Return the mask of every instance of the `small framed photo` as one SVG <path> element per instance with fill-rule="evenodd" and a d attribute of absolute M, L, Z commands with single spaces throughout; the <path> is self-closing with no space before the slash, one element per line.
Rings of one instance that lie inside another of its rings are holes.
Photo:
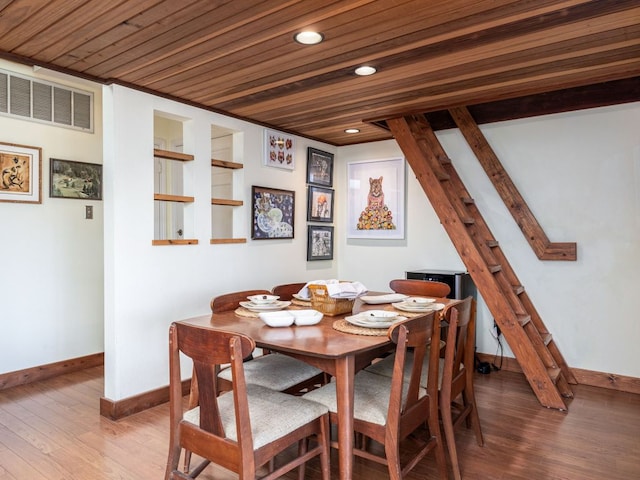
<path fill-rule="evenodd" d="M 307 216 L 307 221 L 322 222 L 333 223 L 334 189 L 325 188 L 314 186 L 309 186 L 308 189 Z"/>
<path fill-rule="evenodd" d="M 41 148 L 7 143 L 0 143 L 0 202 L 33 203 L 42 203 L 41 192 L 42 188 L 41 181 L 42 170 L 41 161 Z"/>
<path fill-rule="evenodd" d="M 334 226 L 326 226 L 308 225 L 307 261 L 322 260 L 333 260 L 333 238 Z"/>
<path fill-rule="evenodd" d="M 334 155 L 308 146 L 307 155 L 307 183 L 328 187 L 332 186 L 333 165 L 334 161 Z"/>
<path fill-rule="evenodd" d="M 68 198 L 90 200 L 102 200 L 102 166 L 103 165 L 50 158 L 50 198 Z"/>
<path fill-rule="evenodd" d="M 272 167 L 294 170 L 295 164 L 294 151 L 295 153 L 295 146 L 294 137 L 280 132 L 266 129 L 264 133 L 265 136 L 264 140 L 265 144 L 264 153 L 264 165 Z"/>
<path fill-rule="evenodd" d="M 252 186 L 252 239 L 290 239 L 294 237 L 294 222 L 295 192 L 293 191 L 257 186 Z"/>

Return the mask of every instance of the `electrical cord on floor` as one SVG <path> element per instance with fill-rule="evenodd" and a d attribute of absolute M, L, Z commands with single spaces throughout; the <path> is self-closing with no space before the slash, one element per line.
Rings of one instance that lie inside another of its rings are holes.
<path fill-rule="evenodd" d="M 491 369 L 494 371 L 498 371 L 502 369 L 504 354 L 504 349 L 501 338 L 502 334 L 500 329 L 494 319 L 495 336 L 492 332 L 492 335 L 497 342 L 498 346 L 497 347 L 496 354 L 494 355 L 494 359 L 491 365 Z M 500 355 L 500 360 L 499 365 L 496 364 L 496 360 L 498 356 L 498 351 Z"/>

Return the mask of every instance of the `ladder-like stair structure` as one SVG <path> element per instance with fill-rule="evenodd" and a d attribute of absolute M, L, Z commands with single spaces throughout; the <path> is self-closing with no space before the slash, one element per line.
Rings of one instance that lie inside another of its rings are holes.
<path fill-rule="evenodd" d="M 563 358 L 557 346 L 505 256 L 453 166 L 424 115 L 412 115 L 386 120 L 387 124 L 395 138 L 468 271 L 515 356 L 524 374 L 540 403 L 545 407 L 567 411 L 565 399 L 574 396 L 569 384 L 577 384 L 575 377 Z"/>

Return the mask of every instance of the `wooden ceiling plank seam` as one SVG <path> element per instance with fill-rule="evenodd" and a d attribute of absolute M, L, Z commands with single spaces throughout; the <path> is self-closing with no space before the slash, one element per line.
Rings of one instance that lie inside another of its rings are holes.
<path fill-rule="evenodd" d="M 350 44 L 354 48 L 359 48 L 358 44 L 352 44 L 352 40 L 348 36 L 368 37 L 369 28 L 380 27 L 380 18 L 376 16 L 367 23 L 367 17 L 358 16 L 360 31 L 354 33 L 353 23 L 341 24 L 339 29 L 333 24 L 330 30 L 322 29 L 325 36 L 325 42 L 319 47 L 300 46 L 294 42 L 292 32 L 297 29 L 289 27 L 289 23 L 280 25 L 278 30 L 268 30 L 264 37 L 257 37 L 254 30 L 251 34 L 251 41 L 235 51 L 221 51 L 215 58 L 193 59 L 188 70 L 172 76 L 166 73 L 171 65 L 166 65 L 164 69 L 155 73 L 145 72 L 145 80 L 150 88 L 170 88 L 178 93 L 180 86 L 185 82 L 194 82 L 194 78 L 210 78 L 209 68 L 214 69 L 222 82 L 236 82 L 233 77 L 242 78 L 250 72 L 260 71 L 264 73 L 264 65 L 268 64 L 273 69 L 278 69 L 278 65 L 283 66 L 308 62 L 310 52 L 314 51 L 314 57 L 319 56 L 323 58 L 332 56 L 331 43 Z M 375 2 L 365 6 L 384 10 L 387 15 L 397 10 L 390 11 L 382 2 Z M 385 32 L 390 27 L 385 23 Z M 380 35 L 380 31 L 376 29 L 376 36 Z M 336 16 L 331 22 L 338 21 Z M 208 44 L 205 48 L 212 49 Z M 254 46 L 260 46 L 257 51 Z M 366 43 L 366 38 L 361 42 Z"/>
<path fill-rule="evenodd" d="M 12 2 L 2 10 L 0 17 L 0 25 L 2 50 L 12 53 L 17 53 L 15 50 L 21 47 L 40 35 L 48 28 L 55 25 L 69 13 L 75 9 L 91 0 L 71 0 L 67 1 L 59 0 L 44 3 L 27 0 L 18 0 Z"/>
<path fill-rule="evenodd" d="M 112 11 L 110 16 L 105 16 L 84 24 L 82 28 L 74 31 L 64 52 L 60 52 L 57 45 L 50 45 L 48 49 L 57 50 L 52 61 L 61 67 L 79 70 L 84 70 L 91 62 L 87 62 L 86 58 L 99 58 L 92 56 L 107 48 L 112 48 L 115 43 L 130 36 L 154 23 L 172 21 L 168 14 L 168 9 L 175 6 L 175 2 L 171 0 L 148 0 L 144 2 L 128 2 L 135 5 L 135 10 L 122 10 Z M 201 9 L 205 0 L 181 0 L 181 8 L 178 13 L 189 12 L 196 2 Z"/>
<path fill-rule="evenodd" d="M 416 57 L 429 56 L 435 56 L 440 52 L 451 52 L 453 41 L 459 52 L 467 53 L 468 45 L 480 45 L 473 48 L 479 48 L 483 45 L 489 45 L 491 49 L 496 44 L 509 45 L 511 39 L 518 30 L 514 25 L 500 25 L 491 29 L 486 29 L 482 32 L 474 32 L 465 37 L 455 36 L 455 31 L 448 31 L 447 39 L 431 45 L 427 49 L 423 47 L 408 53 L 404 51 L 401 59 L 396 52 L 395 58 L 387 56 L 387 59 L 379 58 L 375 63 L 382 65 L 379 74 L 399 63 L 413 66 Z M 266 96 L 278 95 L 276 91 L 269 89 L 265 82 L 270 80 L 263 77 L 260 81 L 260 85 L 255 86 L 245 83 L 233 83 L 232 91 L 246 98 L 255 91 L 263 91 Z M 301 88 L 306 88 L 308 84 L 300 84 L 301 79 L 296 77 L 295 73 L 288 71 L 280 71 L 277 82 L 294 82 Z M 206 97 L 195 100 L 205 103 L 209 103 L 216 93 L 210 92 Z M 216 103 L 220 104 L 226 102 L 225 96 L 216 95 Z M 534 22 L 534 25 L 528 24 L 528 28 L 538 27 L 538 33 L 542 27 Z M 553 28 L 554 22 L 547 22 L 544 28 Z M 557 16 L 558 21 L 566 21 L 563 14 Z M 306 82 L 316 82 L 315 76 Z M 546 33 L 538 35 L 544 39 Z M 331 75 L 330 66 L 327 75 Z M 481 37 L 485 43 L 480 43 Z M 224 78 L 219 81 L 224 84 Z M 591 10 L 588 15 L 592 15 Z M 520 24 L 520 28 L 525 28 Z"/>
<path fill-rule="evenodd" d="M 246 80 L 241 83 L 236 80 L 222 76 L 217 76 L 220 84 L 235 86 L 229 91 L 210 91 L 209 98 L 217 97 L 222 101 L 227 101 L 226 95 L 243 96 L 247 93 L 254 93 L 262 89 L 265 81 L 264 71 L 280 71 L 278 76 L 275 80 L 266 79 L 270 83 L 265 89 L 287 82 L 297 82 L 332 72 L 338 69 L 345 69 L 352 71 L 353 67 L 366 62 L 379 65 L 382 69 L 386 68 L 384 58 L 380 58 L 380 51 L 384 52 L 385 57 L 395 57 L 404 52 L 410 60 L 416 48 L 426 48 L 437 42 L 444 42 L 463 34 L 476 36 L 501 22 L 511 22 L 523 15 L 520 10 L 510 15 L 510 10 L 492 8 L 490 18 L 484 18 L 489 12 L 473 13 L 457 21 L 455 26 L 452 21 L 445 24 L 436 24 L 430 29 L 421 24 L 422 30 L 414 33 L 406 33 L 406 29 L 402 28 L 402 34 L 385 40 L 381 38 L 377 29 L 375 37 L 378 41 L 373 45 L 367 36 L 364 44 L 355 43 L 352 39 L 341 39 L 336 49 L 332 49 L 330 40 L 324 45 L 322 59 L 330 59 L 329 65 L 323 65 L 316 61 L 312 63 L 305 58 L 302 71 L 294 72 L 290 69 L 275 69 L 262 63 L 254 65 L 254 77 L 248 76 L 248 71 L 235 69 L 232 75 Z M 177 90 L 177 95 L 189 95 L 188 89 Z M 344 43 L 348 43 L 351 48 L 349 52 L 344 52 Z M 565 2 L 561 5 L 566 7 L 566 3 L 575 4 L 575 0 L 571 2 Z M 252 78 L 256 85 L 249 82 Z M 464 25 L 457 25 L 464 20 Z M 204 103 L 209 99 L 202 99 Z M 414 13 L 411 18 L 417 17 Z M 406 54 L 408 50 L 412 54 Z M 287 61 L 292 59 L 288 56 Z M 427 39 L 423 38 L 427 34 Z"/>
<path fill-rule="evenodd" d="M 187 49 L 208 43 L 211 39 L 218 38 L 225 34 L 242 38 L 245 34 L 243 28 L 250 25 L 255 26 L 258 21 L 267 19 L 268 24 L 264 27 L 266 31 L 273 30 L 273 19 L 286 18 L 291 18 L 290 23 L 300 23 L 295 14 L 290 16 L 282 12 L 287 8 L 300 8 L 303 15 L 309 11 L 308 5 L 300 5 L 294 0 L 288 0 L 278 10 L 272 1 L 264 3 L 265 11 L 260 15 L 255 14 L 250 18 L 244 18 L 239 14 L 228 19 L 233 22 L 221 29 L 216 27 L 208 26 L 177 41 L 166 43 L 165 47 L 153 49 L 154 64 L 163 59 L 170 59 L 178 53 L 189 55 Z M 124 68 L 112 68 L 111 76 L 123 76 L 132 81 L 137 81 L 135 74 L 143 65 L 133 67 L 124 63 Z M 215 56 L 218 48 L 224 49 L 224 46 L 214 45 L 208 48 L 209 54 Z M 229 42 L 229 49 L 235 49 L 234 42 L 237 38 Z M 332 3 L 345 6 L 344 2 L 336 0 Z M 374 0 L 352 0 L 358 2 L 369 2 Z M 144 52 L 133 52 L 134 55 L 139 55 Z M 324 4 L 315 4 L 323 8 Z"/>

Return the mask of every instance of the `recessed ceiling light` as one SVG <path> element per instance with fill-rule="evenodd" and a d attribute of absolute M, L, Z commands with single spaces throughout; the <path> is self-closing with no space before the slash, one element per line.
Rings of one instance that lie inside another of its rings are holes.
<path fill-rule="evenodd" d="M 303 31 L 295 34 L 294 37 L 295 41 L 302 44 L 306 45 L 310 45 L 317 44 L 323 41 L 324 35 L 318 32 L 310 31 Z"/>
<path fill-rule="evenodd" d="M 377 71 L 375 67 L 369 66 L 361 66 L 355 69 L 355 73 L 360 76 L 366 76 L 374 74 Z"/>
<path fill-rule="evenodd" d="M 352 134 L 359 133 L 360 131 L 359 129 L 355 128 L 349 128 L 344 130 L 345 133 Z"/>

